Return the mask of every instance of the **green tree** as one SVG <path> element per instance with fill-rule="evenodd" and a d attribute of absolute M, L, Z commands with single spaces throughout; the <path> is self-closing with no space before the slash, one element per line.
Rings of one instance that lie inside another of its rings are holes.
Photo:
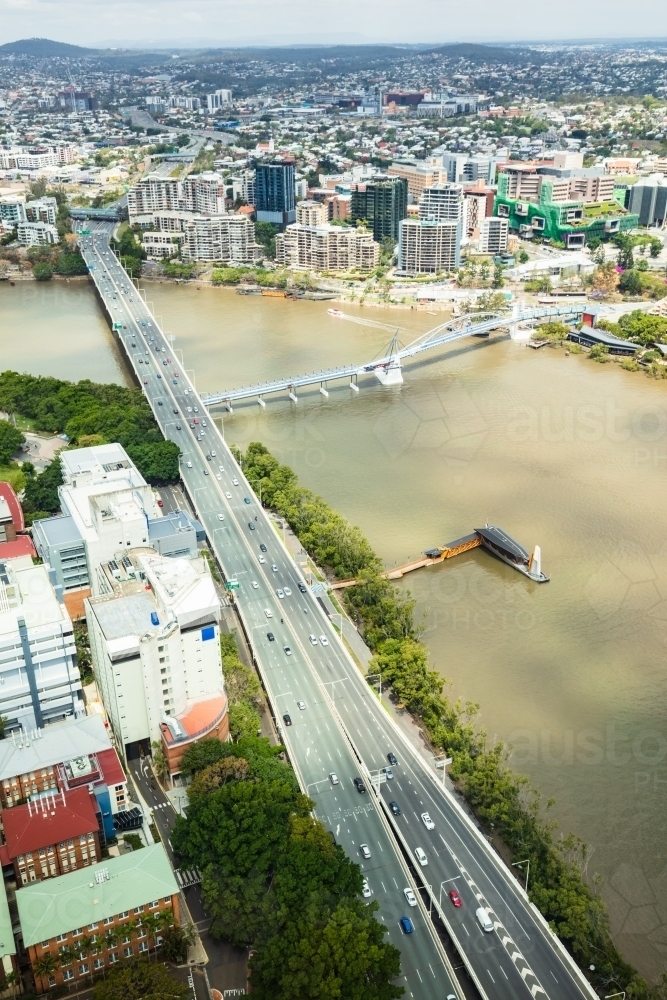
<path fill-rule="evenodd" d="M 652 238 L 649 245 L 649 250 L 651 258 L 657 258 L 660 254 L 663 248 L 663 245 L 661 240 L 657 238 Z"/>
<path fill-rule="evenodd" d="M 235 704 L 229 704 L 228 712 L 229 722 L 229 731 L 233 740 L 237 741 L 243 737 L 255 735 L 259 730 L 261 722 L 258 712 L 250 705 L 243 702 Z"/>
<path fill-rule="evenodd" d="M 50 263 L 39 262 L 34 264 L 33 271 L 34 276 L 37 281 L 47 281 L 51 279 L 53 275 L 53 269 Z"/>
<path fill-rule="evenodd" d="M 634 264 L 633 241 L 631 237 L 622 233 L 615 236 L 613 242 L 618 248 L 617 265 L 626 270 L 632 269 Z"/>
<path fill-rule="evenodd" d="M 55 459 L 38 475 L 30 479 L 26 483 L 24 494 L 24 510 L 29 513 L 37 511 L 55 513 L 60 509 L 60 501 L 57 488 L 63 483 L 61 465 L 59 460 Z"/>
<path fill-rule="evenodd" d="M 36 979 L 40 981 L 42 989 L 39 992 L 45 992 L 48 988 L 48 983 L 49 977 L 52 977 L 59 967 L 59 960 L 50 952 L 46 952 L 33 963 L 33 971 Z"/>
<path fill-rule="evenodd" d="M 520 249 L 518 256 L 518 262 L 521 264 L 527 263 L 530 259 L 529 255 L 525 249 Z"/>
<path fill-rule="evenodd" d="M 186 777 L 191 776 L 215 763 L 219 760 L 228 755 L 226 745 L 216 738 L 205 738 L 192 744 L 185 750 L 181 763 L 181 773 Z"/>
<path fill-rule="evenodd" d="M 146 444 L 131 444 L 127 446 L 127 452 L 150 484 L 158 486 L 177 480 L 179 476 L 179 465 L 180 449 L 174 442 L 163 440 L 163 441 Z"/>
<path fill-rule="evenodd" d="M 162 745 L 159 741 L 153 741 L 151 745 L 152 747 L 152 766 L 157 776 L 160 780 L 164 780 L 169 775 L 169 766 Z"/>
<path fill-rule="evenodd" d="M 129 965 L 125 965 L 111 971 L 105 980 L 95 984 L 93 991 L 93 1000 L 166 1000 L 187 1000 L 189 993 L 189 987 L 172 976 L 164 965 L 140 961 Z"/>
<path fill-rule="evenodd" d="M 344 899 L 334 906 L 314 899 L 301 911 L 251 959 L 252 993 L 259 1000 L 305 1000 L 315 997 L 321 1000 L 396 1000 L 403 995 L 404 989 L 392 982 L 400 973 L 400 954 L 397 948 L 383 940 L 387 930 L 372 917 L 378 908 L 377 902 L 365 907 L 360 900 Z"/>
<path fill-rule="evenodd" d="M 494 268 L 492 283 L 492 287 L 496 289 L 500 288 L 504 286 L 503 272 L 504 268 L 501 264 L 497 264 Z"/>
<path fill-rule="evenodd" d="M 15 454 L 25 442 L 24 434 L 6 420 L 0 419 L 0 464 L 7 465 Z"/>
<path fill-rule="evenodd" d="M 187 958 L 188 947 L 195 943 L 196 939 L 196 932 L 194 928 L 190 923 L 185 925 L 177 925 L 166 928 L 163 932 L 162 937 L 161 953 L 166 960 L 180 964 L 184 963 Z"/>
<path fill-rule="evenodd" d="M 271 259 L 275 258 L 275 238 L 280 229 L 280 227 L 268 222 L 255 222 L 255 236 L 256 242 L 264 248 L 266 256 Z"/>
<path fill-rule="evenodd" d="M 642 290 L 642 285 L 639 273 L 634 268 L 625 272 L 620 276 L 619 283 L 619 290 L 626 294 L 634 296 L 640 295 Z"/>
<path fill-rule="evenodd" d="M 536 329 L 536 336 L 540 339 L 546 339 L 552 342 L 562 342 L 566 340 L 570 331 L 568 325 L 562 322 L 551 322 L 539 325 Z"/>

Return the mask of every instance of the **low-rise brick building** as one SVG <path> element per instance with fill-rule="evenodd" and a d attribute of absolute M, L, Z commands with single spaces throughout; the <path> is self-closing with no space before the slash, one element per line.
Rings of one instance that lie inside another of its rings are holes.
<path fill-rule="evenodd" d="M 86 786 L 68 792 L 55 793 L 4 811 L 2 817 L 6 845 L 0 849 L 0 857 L 5 856 L 13 864 L 18 886 L 65 874 L 94 864 L 101 858 L 100 843 L 100 831 L 102 819 L 97 800 Z"/>
<path fill-rule="evenodd" d="M 166 925 L 179 922 L 179 889 L 166 853 L 161 843 L 122 856 L 105 860 L 103 864 L 27 886 L 17 891 L 16 898 L 24 946 L 32 966 L 38 993 L 43 993 L 60 985 L 74 985 L 120 962 L 148 953 L 162 940 L 150 917 L 162 918 Z"/>

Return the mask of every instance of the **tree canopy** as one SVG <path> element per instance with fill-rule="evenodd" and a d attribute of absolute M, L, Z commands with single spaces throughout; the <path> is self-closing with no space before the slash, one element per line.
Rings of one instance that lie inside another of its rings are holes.
<path fill-rule="evenodd" d="M 172 976 L 164 965 L 141 961 L 134 964 L 122 966 L 109 972 L 104 980 L 97 982 L 93 989 L 93 1000 L 163 1000 L 167 997 L 177 1000 L 187 1000 L 189 993 L 189 987 Z"/>
<path fill-rule="evenodd" d="M 4 465 L 8 464 L 14 454 L 18 451 L 25 441 L 24 434 L 6 420 L 0 420 L 0 464 Z"/>

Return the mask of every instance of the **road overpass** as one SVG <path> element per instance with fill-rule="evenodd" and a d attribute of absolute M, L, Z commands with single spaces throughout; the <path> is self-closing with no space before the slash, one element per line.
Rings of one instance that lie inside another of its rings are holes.
<path fill-rule="evenodd" d="M 422 900 L 426 898 L 441 916 L 483 1000 L 545 1000 L 578 1000 L 597 996 L 515 879 L 459 804 L 444 788 L 437 769 L 420 756 L 390 718 L 355 665 L 258 502 L 252 488 L 215 427 L 190 426 L 195 413 L 205 414 L 205 407 L 143 299 L 108 247 L 111 225 L 96 224 L 79 242 L 102 302 L 137 379 L 165 436 L 178 444 L 182 452 L 181 475 L 226 578 L 239 580 L 237 607 L 278 724 L 288 712 L 295 724 L 281 732 L 302 787 L 315 800 L 315 812 L 364 872 L 391 940 L 400 949 L 406 998 L 443 1000 L 464 995 L 433 934 Z M 484 933 L 474 916 L 479 904 L 490 908 L 495 931 Z M 382 783 L 377 779 L 390 751 L 398 757 L 393 780 Z M 409 909 L 402 891 L 409 884 L 420 890 L 420 906 Z M 415 933 L 404 937 L 397 922 L 402 915 L 414 916 Z M 354 776 L 365 777 L 369 792 L 360 796 L 353 786 Z M 446 894 L 455 885 L 464 905 L 454 909 Z M 372 858 L 365 862 L 358 853 L 361 842 L 370 845 Z M 427 866 L 417 865 L 414 852 L 419 847 L 426 852 Z M 434 827 L 428 830 L 420 816 L 430 812 Z M 388 802 L 397 801 L 402 813 L 394 817 Z M 341 785 L 333 787 L 327 775 L 337 772 Z M 411 875 L 406 870 L 404 857 L 411 858 Z M 301 712 L 296 703 L 302 699 L 307 707 Z"/>

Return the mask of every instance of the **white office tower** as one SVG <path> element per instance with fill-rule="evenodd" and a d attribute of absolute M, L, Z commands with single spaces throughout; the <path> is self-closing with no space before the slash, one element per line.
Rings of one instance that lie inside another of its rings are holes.
<path fill-rule="evenodd" d="M 433 274 L 455 270 L 460 264 L 461 228 L 460 221 L 448 221 L 404 219 L 399 224 L 399 242 L 398 271 L 406 275 Z"/>
<path fill-rule="evenodd" d="M 420 220 L 457 221 L 462 221 L 464 210 L 464 197 L 462 185 L 450 183 L 429 186 L 423 190 L 419 202 L 419 216 Z"/>
<path fill-rule="evenodd" d="M 232 104 L 232 91 L 228 89 L 218 89 L 214 93 L 206 95 L 206 102 L 208 112 L 213 112 Z"/>
<path fill-rule="evenodd" d="M 227 704 L 222 673 L 219 634 L 220 604 L 206 561 L 202 558 L 163 558 L 156 552 L 145 550 L 133 553 L 122 565 L 107 563 L 102 569 L 106 582 L 106 595 L 85 600 L 95 676 L 111 723 L 128 759 L 150 752 L 151 742 L 161 740 L 173 774 L 177 772 L 184 748 L 195 739 L 211 736 L 227 737 Z"/>
<path fill-rule="evenodd" d="M 8 720 L 8 730 L 32 730 L 66 718 L 85 714 L 71 620 L 62 602 L 62 589 L 53 585 L 47 566 L 34 566 L 30 555 L 0 562 L 0 714 Z"/>

